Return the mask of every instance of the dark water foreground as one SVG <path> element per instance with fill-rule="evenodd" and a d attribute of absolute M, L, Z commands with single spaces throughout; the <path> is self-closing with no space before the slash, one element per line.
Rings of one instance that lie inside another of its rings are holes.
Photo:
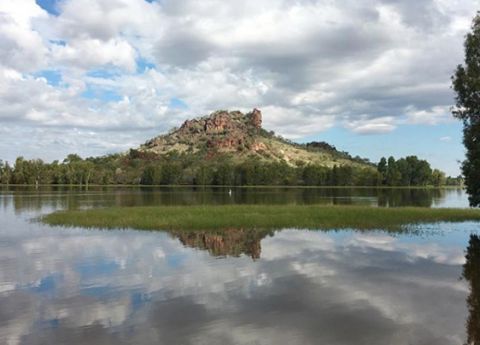
<path fill-rule="evenodd" d="M 473 223 L 428 225 L 413 233 L 394 234 L 385 232 L 335 231 L 327 232 L 287 229 L 275 232 L 257 232 L 250 229 L 232 229 L 224 233 L 200 232 L 149 232 L 122 230 L 115 231 L 51 228 L 32 221 L 34 217 L 58 208 L 140 204 L 176 203 L 267 202 L 281 202 L 286 199 L 299 203 L 322 200 L 328 203 L 368 203 L 378 207 L 380 198 L 379 191 L 337 190 L 336 195 L 321 192 L 305 195 L 303 190 L 265 190 L 245 192 L 242 197 L 224 190 L 213 191 L 112 189 L 83 191 L 46 190 L 42 191 L 4 190 L 0 195 L 0 344 L 459 344 L 480 342 L 480 241 L 476 235 L 480 225 Z M 465 195 L 458 190 L 420 192 L 423 206 L 461 206 L 466 203 Z M 400 195 L 390 200 L 409 200 L 404 189 Z"/>

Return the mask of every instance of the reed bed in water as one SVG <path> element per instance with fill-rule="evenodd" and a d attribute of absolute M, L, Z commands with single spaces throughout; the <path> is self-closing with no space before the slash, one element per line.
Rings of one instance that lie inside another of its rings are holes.
<path fill-rule="evenodd" d="M 363 229 L 399 229 L 404 225 L 426 223 L 447 222 L 480 221 L 480 209 L 427 208 L 413 207 L 385 208 L 362 206 L 287 205 L 203 205 L 199 206 L 163 206 L 141 207 L 118 207 L 60 211 L 44 216 L 41 220 L 45 223 L 52 225 L 110 229 L 115 228 L 126 228 L 150 230 L 218 230 L 230 228 L 271 229 L 293 228 L 310 229 L 344 229 L 348 228 Z"/>

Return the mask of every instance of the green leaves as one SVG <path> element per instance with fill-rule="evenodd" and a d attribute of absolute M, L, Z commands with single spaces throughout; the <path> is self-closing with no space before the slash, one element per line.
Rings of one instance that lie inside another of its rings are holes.
<path fill-rule="evenodd" d="M 466 159 L 462 165 L 462 171 L 464 175 L 467 192 L 471 206 L 480 206 L 480 17 L 478 14 L 473 20 L 471 33 L 467 34 L 464 45 L 465 51 L 465 64 L 458 66 L 452 78 L 452 86 L 456 94 L 456 106 L 452 111 L 453 115 L 463 121 L 464 128 L 463 133 L 464 137 L 463 141 L 466 149 Z"/>

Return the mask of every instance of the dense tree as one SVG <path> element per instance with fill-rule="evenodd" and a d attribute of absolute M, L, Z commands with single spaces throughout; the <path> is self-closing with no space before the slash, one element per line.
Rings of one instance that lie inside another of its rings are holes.
<path fill-rule="evenodd" d="M 429 163 L 425 160 L 422 160 L 415 156 L 409 156 L 397 160 L 393 157 L 389 157 L 388 161 L 384 158 L 382 158 L 377 166 L 378 175 L 377 179 L 382 183 L 389 186 L 425 186 L 430 184 L 436 186 L 441 186 L 446 184 L 446 178 L 444 173 L 437 169 L 432 170 Z M 451 179 L 452 184 L 458 185 L 460 181 Z M 455 180 L 458 183 L 453 183 Z M 359 185 L 357 180 L 357 185 Z"/>
<path fill-rule="evenodd" d="M 8 163 L 9 162 L 4 162 L 0 160 L 0 184 L 9 184 L 11 179 L 11 169 Z"/>
<path fill-rule="evenodd" d="M 22 157 L 18 157 L 15 163 L 15 167 L 12 178 L 13 178 L 13 183 L 18 184 L 24 184 L 37 185 L 41 183 L 45 180 L 46 167 L 42 160 L 26 160 Z"/>
<path fill-rule="evenodd" d="M 456 106 L 453 112 L 454 116 L 463 121 L 463 141 L 466 148 L 466 159 L 462 165 L 462 171 L 465 178 L 465 183 L 471 206 L 480 206 L 480 16 L 478 13 L 472 24 L 471 32 L 467 34 L 464 44 L 465 54 L 465 64 L 458 66 L 452 80 L 453 88 L 456 94 Z"/>
<path fill-rule="evenodd" d="M 325 184 L 326 176 L 324 176 L 323 172 L 321 167 L 316 166 L 312 165 L 307 165 L 307 166 L 303 168 L 303 172 L 302 176 L 304 184 L 313 186 L 317 185 L 321 185 Z"/>
<path fill-rule="evenodd" d="M 5 164 L 1 159 L 0 162 L 0 183 L 6 183 L 2 181 L 5 181 L 5 166 L 6 162 Z"/>
<path fill-rule="evenodd" d="M 435 169 L 432 171 L 431 178 L 431 184 L 435 186 L 441 186 L 446 184 L 446 178 L 445 173 L 437 169 Z"/>
<path fill-rule="evenodd" d="M 180 164 L 174 161 L 175 162 L 167 162 L 162 165 L 162 171 L 160 184 L 165 185 L 172 185 L 179 184 L 181 181 L 182 170 Z"/>
<path fill-rule="evenodd" d="M 383 184 L 384 182 L 384 175 L 378 171 L 375 171 L 371 169 L 367 169 L 366 168 L 362 169 L 359 169 L 355 171 L 354 170 L 355 175 L 354 178 L 353 185 L 360 186 L 378 186 Z"/>
<path fill-rule="evenodd" d="M 437 170 L 432 171 L 428 163 L 413 156 L 402 158 L 397 161 L 392 157 L 380 161 L 376 169 L 374 165 L 361 167 L 353 165 L 337 165 L 331 168 L 313 164 L 306 164 L 293 166 L 284 161 L 269 162 L 255 157 L 242 162 L 236 162 L 227 157 L 220 157 L 209 162 L 200 160 L 190 155 L 175 153 L 164 156 L 143 155 L 135 150 L 126 155 L 112 155 L 101 157 L 83 159 L 77 155 L 70 155 L 61 162 L 46 163 L 40 160 L 27 160 L 22 157 L 17 159 L 13 168 L 5 163 L 0 163 L 0 183 L 33 184 L 60 184 L 79 185 L 87 187 L 91 184 L 114 184 L 171 185 L 177 184 L 190 185 L 263 185 L 354 186 L 376 186 L 384 184 L 394 186 L 402 185 L 411 186 L 431 184 L 440 186 L 447 182 L 444 174 Z M 460 184 L 462 179 L 450 178 L 447 183 Z"/>
<path fill-rule="evenodd" d="M 353 185 L 354 179 L 354 175 L 353 168 L 350 166 L 340 166 L 338 170 L 338 178 L 337 185 L 344 186 L 349 186 Z"/>
<path fill-rule="evenodd" d="M 141 184 L 146 185 L 153 185 L 160 184 L 161 180 L 161 171 L 160 167 L 151 165 L 150 165 L 146 167 L 145 166 L 141 179 Z"/>
<path fill-rule="evenodd" d="M 428 162 L 424 160 L 420 160 L 415 156 L 410 156 L 406 158 L 407 164 L 409 168 L 409 185 L 418 186 L 425 186 L 429 183 L 432 173 L 432 171 Z"/>
<path fill-rule="evenodd" d="M 229 185 L 233 185 L 235 181 L 235 177 L 234 170 L 232 165 L 227 163 L 221 163 L 214 172 L 213 177 L 213 184 L 218 185 L 223 185 L 227 186 Z"/>
<path fill-rule="evenodd" d="M 379 162 L 377 166 L 377 169 L 379 173 L 383 176 L 386 176 L 387 172 L 387 161 L 385 157 L 382 157 Z M 385 180 L 383 180 L 382 183 L 385 183 Z"/>
<path fill-rule="evenodd" d="M 199 166 L 196 172 L 194 179 L 193 184 L 198 185 L 211 185 L 213 184 L 213 180 L 214 174 L 212 169 L 207 165 L 203 165 Z"/>
<path fill-rule="evenodd" d="M 395 160 L 392 156 L 388 158 L 388 162 L 387 167 L 385 178 L 385 184 L 389 186 L 395 186 L 400 185 L 401 181 L 401 177 L 402 177 Z"/>

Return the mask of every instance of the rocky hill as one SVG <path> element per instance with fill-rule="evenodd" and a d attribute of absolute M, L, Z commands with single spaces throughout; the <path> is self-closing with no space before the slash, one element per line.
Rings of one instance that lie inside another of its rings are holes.
<path fill-rule="evenodd" d="M 246 115 L 239 111 L 230 111 L 221 110 L 204 117 L 186 121 L 177 129 L 173 129 L 168 134 L 159 136 L 150 140 L 140 147 L 141 152 L 163 155 L 174 152 L 197 156 L 207 160 L 214 160 L 217 156 L 227 157 L 235 161 L 240 162 L 253 158 L 273 162 L 284 162 L 293 167 L 303 166 L 307 164 L 314 164 L 327 167 L 351 165 L 358 166 L 368 166 L 368 162 L 358 157 L 354 158 L 344 152 L 339 152 L 332 146 L 326 143 L 318 143 L 298 144 L 280 137 L 262 128 L 262 114 L 260 110 L 254 109 Z"/>

